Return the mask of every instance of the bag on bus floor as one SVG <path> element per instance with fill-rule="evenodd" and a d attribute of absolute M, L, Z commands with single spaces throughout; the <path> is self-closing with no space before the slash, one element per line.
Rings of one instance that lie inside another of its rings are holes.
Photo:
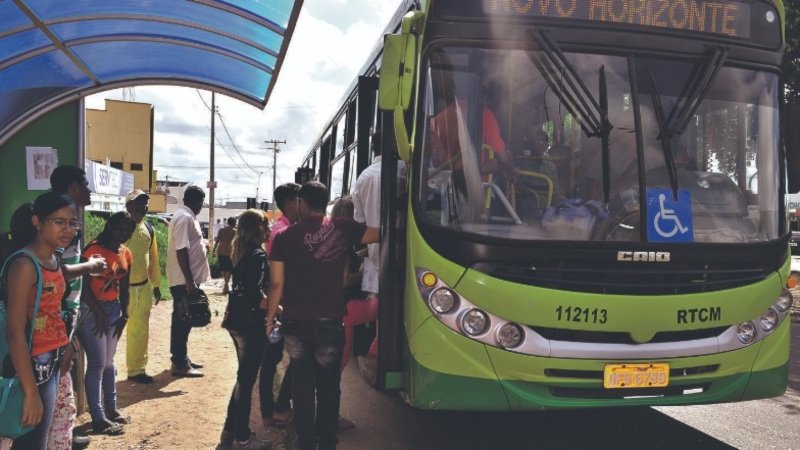
<path fill-rule="evenodd" d="M 31 431 L 34 427 L 26 427 L 21 424 L 24 400 L 24 395 L 19 378 L 16 374 L 12 375 L 4 373 L 0 377 L 0 436 L 12 438 L 17 438 Z M 6 331 L 8 319 L 7 312 L 7 298 L 2 298 L 0 302 L 0 359 L 4 368 L 11 366 L 9 346 L 6 337 Z M 42 272 L 37 258 L 25 249 L 11 255 L 5 262 L 0 270 L 0 283 L 4 283 L 6 265 L 20 254 L 26 254 L 34 263 L 37 273 L 37 288 L 33 313 L 33 319 L 38 312 L 42 291 Z M 32 319 L 28 339 L 28 348 L 32 343 L 34 323 Z"/>

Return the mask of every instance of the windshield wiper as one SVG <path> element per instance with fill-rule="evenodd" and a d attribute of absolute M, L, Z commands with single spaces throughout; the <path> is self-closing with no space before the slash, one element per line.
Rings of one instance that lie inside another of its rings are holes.
<path fill-rule="evenodd" d="M 687 83 L 682 94 L 671 110 L 668 118 L 666 117 L 658 88 L 653 74 L 648 72 L 648 78 L 651 98 L 656 118 L 659 128 L 659 134 L 658 139 L 660 140 L 674 200 L 678 200 L 678 186 L 677 173 L 671 143 L 673 137 L 681 135 L 685 130 L 710 89 L 727 57 L 727 49 L 717 47 L 702 67 L 694 71 Z"/>
<path fill-rule="evenodd" d="M 599 67 L 600 101 L 596 100 L 576 70 L 570 63 L 557 44 L 547 32 L 541 30 L 531 33 L 544 53 L 544 58 L 537 52 L 528 52 L 529 56 L 544 78 L 547 83 L 566 106 L 569 111 L 580 119 L 579 123 L 585 134 L 589 137 L 597 137 L 601 139 L 604 199 L 608 204 L 610 195 L 610 146 L 609 137 L 613 127 L 608 118 L 608 108 L 607 87 L 604 66 Z"/>
<path fill-rule="evenodd" d="M 678 201 L 678 190 L 677 171 L 671 146 L 671 139 L 676 133 L 669 128 L 664 112 L 661 97 L 658 91 L 654 76 L 649 72 L 649 85 L 651 98 L 657 123 L 659 127 L 659 134 L 658 138 L 661 142 L 662 152 L 663 152 L 671 189 L 673 194 L 673 200 Z"/>
<path fill-rule="evenodd" d="M 670 130 L 673 130 L 677 134 L 683 133 L 710 89 L 727 57 L 728 50 L 720 47 L 716 47 L 701 69 L 693 71 L 693 72 L 684 90 L 685 95 L 681 96 L 674 106 L 667 121 Z"/>

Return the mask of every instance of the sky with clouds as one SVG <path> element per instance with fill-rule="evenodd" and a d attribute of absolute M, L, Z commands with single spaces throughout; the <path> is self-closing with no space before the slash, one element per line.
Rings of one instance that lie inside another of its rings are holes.
<path fill-rule="evenodd" d="M 277 184 L 294 180 L 294 172 L 325 124 L 336 110 L 342 97 L 378 40 L 398 5 L 399 0 L 305 0 L 282 68 L 268 104 L 263 111 L 240 101 L 216 94 L 216 103 L 223 120 L 216 120 L 215 178 L 218 183 L 215 202 L 238 201 L 255 196 L 258 184 L 260 200 L 270 200 L 272 188 L 272 152 L 266 148 L 265 140 L 285 140 L 277 161 Z M 210 92 L 188 88 L 161 86 L 141 86 L 133 89 L 133 101 L 153 104 L 155 108 L 154 165 L 160 179 L 191 181 L 204 186 L 209 177 L 210 141 Z M 126 99 L 124 90 L 114 90 L 86 97 L 86 108 L 104 109 L 104 99 Z M 226 126 L 238 149 L 237 153 L 225 131 Z"/>

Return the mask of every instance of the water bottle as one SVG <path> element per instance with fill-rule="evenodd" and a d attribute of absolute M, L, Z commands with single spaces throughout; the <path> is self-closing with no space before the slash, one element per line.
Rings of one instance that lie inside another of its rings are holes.
<path fill-rule="evenodd" d="M 272 329 L 269 334 L 268 339 L 270 343 L 275 344 L 279 342 L 282 338 L 282 334 L 280 328 L 282 323 L 276 320 Z"/>

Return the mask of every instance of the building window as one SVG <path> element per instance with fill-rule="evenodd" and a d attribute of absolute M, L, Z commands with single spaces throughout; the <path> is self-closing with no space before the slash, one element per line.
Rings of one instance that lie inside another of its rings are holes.
<path fill-rule="evenodd" d="M 111 161 L 110 164 L 111 167 L 121 170 L 123 170 L 123 164 L 124 163 L 120 162 Z"/>
<path fill-rule="evenodd" d="M 143 171 L 143 164 L 141 163 L 131 163 L 130 166 L 130 170 L 135 171 Z"/>

